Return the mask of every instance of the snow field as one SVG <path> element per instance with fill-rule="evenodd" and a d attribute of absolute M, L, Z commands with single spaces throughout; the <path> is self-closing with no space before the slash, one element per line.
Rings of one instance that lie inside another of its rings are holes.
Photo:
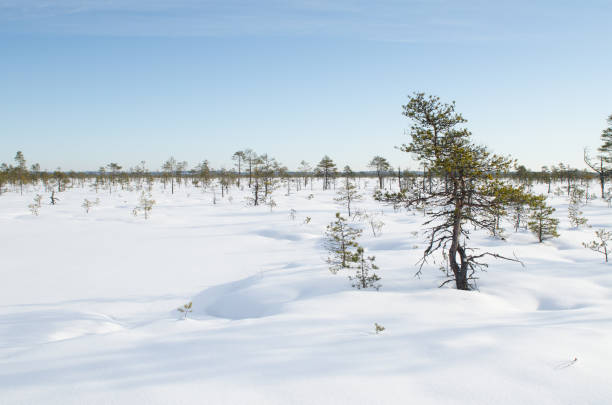
<path fill-rule="evenodd" d="M 248 207 L 243 202 L 247 191 L 231 190 L 232 202 L 217 191 L 218 204 L 213 205 L 211 192 L 193 188 L 179 189 L 173 196 L 159 186 L 152 192 L 156 202 L 149 220 L 131 214 L 140 193 L 118 190 L 111 195 L 77 188 L 61 193 L 59 205 L 49 206 L 45 192 L 29 190 L 22 196 L 11 192 L 0 196 L 0 226 L 2 230 L 2 283 L 0 286 L 0 404 L 604 404 L 612 401 L 612 266 L 580 244 L 594 238 L 594 229 L 612 227 L 612 210 L 601 199 L 591 202 L 582 209 L 594 228 L 571 229 L 567 220 L 567 198 L 553 197 L 562 237 L 540 244 L 526 231 L 514 233 L 508 224 L 505 241 L 476 232 L 472 244 L 524 260 L 524 268 L 520 264 L 493 260 L 488 271 L 479 274 L 478 293 L 437 287 L 446 277 L 433 263 L 424 267 L 422 279 L 413 277 L 425 243 L 421 233 L 422 213 L 396 212 L 371 200 L 373 181 L 356 208 L 384 212 L 382 235 L 375 238 L 365 226 L 361 243 L 380 266 L 381 291 L 361 291 L 352 288 L 346 272 L 332 275 L 325 264 L 322 244 L 325 226 L 344 210 L 333 201 L 334 190 L 321 191 L 318 184 L 287 197 L 282 187 L 273 194 L 278 207 Z M 46 198 L 36 218 L 26 207 L 39 192 Z M 193 301 L 193 311 L 186 321 L 175 308 Z M 102 201 L 87 214 L 80 205 L 85 198 Z M 387 329 L 378 335 L 374 333 L 374 321 Z M 288 211 L 296 210 L 294 221 Z"/>

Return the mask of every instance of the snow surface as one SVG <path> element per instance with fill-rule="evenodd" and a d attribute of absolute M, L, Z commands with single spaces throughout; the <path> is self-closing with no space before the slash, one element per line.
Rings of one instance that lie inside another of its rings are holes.
<path fill-rule="evenodd" d="M 327 268 L 322 244 L 325 227 L 341 209 L 333 200 L 334 190 L 320 191 L 320 184 L 285 197 L 283 188 L 275 191 L 276 208 L 245 206 L 246 191 L 231 190 L 232 201 L 216 192 L 218 203 L 212 205 L 212 193 L 191 186 L 172 195 L 158 186 L 152 195 L 157 202 L 148 221 L 130 214 L 140 195 L 137 191 L 96 192 L 77 188 L 59 194 L 60 202 L 52 207 L 41 189 L 0 195 L 0 217 L 2 256 L 0 295 L 0 404 L 451 404 L 612 404 L 612 265 L 603 263 L 603 257 L 581 247 L 601 227 L 612 228 L 612 211 L 600 198 L 582 208 L 594 228 L 571 229 L 567 220 L 567 197 L 553 197 L 560 223 L 561 238 L 539 244 L 527 230 L 514 233 L 508 224 L 505 241 L 476 233 L 472 244 L 508 255 L 516 254 L 526 265 L 492 260 L 490 270 L 479 274 L 479 291 L 466 292 L 437 286 L 447 278 L 434 264 L 425 267 L 421 279 L 413 277 L 425 243 L 419 231 L 424 216 L 381 206 L 370 198 L 375 181 L 369 180 L 368 197 L 355 207 L 384 213 L 382 235 L 374 238 L 366 226 L 361 243 L 376 258 L 382 285 L 381 291 L 352 289 L 347 272 L 332 275 Z M 46 198 L 38 216 L 33 216 L 26 207 L 38 191 Z M 184 321 L 176 308 L 192 300 L 193 312 Z M 102 200 L 87 214 L 80 206 L 84 198 Z M 375 335 L 375 321 L 387 329 Z M 296 219 L 290 219 L 289 210 L 296 210 Z"/>

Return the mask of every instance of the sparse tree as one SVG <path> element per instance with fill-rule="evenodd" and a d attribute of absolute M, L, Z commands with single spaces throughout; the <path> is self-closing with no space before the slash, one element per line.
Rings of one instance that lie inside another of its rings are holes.
<path fill-rule="evenodd" d="M 144 215 L 145 220 L 149 218 L 150 212 L 155 204 L 155 200 L 153 200 L 151 194 L 146 192 L 143 190 L 139 199 L 139 204 L 134 208 L 133 213 L 135 217 L 141 210 Z"/>
<path fill-rule="evenodd" d="M 350 181 L 350 177 L 346 176 L 345 179 L 345 184 L 341 187 L 340 187 L 334 200 L 347 208 L 349 218 L 351 215 L 351 204 L 362 199 L 363 196 L 358 191 L 356 186 Z"/>
<path fill-rule="evenodd" d="M 359 289 L 374 288 L 378 291 L 381 286 L 378 282 L 381 278 L 373 272 L 379 268 L 374 264 L 375 258 L 374 256 L 365 256 L 363 247 L 358 246 L 356 251 L 352 259 L 356 269 L 356 273 L 355 276 L 349 276 L 349 279 L 353 282 L 352 286 Z"/>
<path fill-rule="evenodd" d="M 0 164 L 0 195 L 2 195 L 4 187 L 4 186 L 9 180 L 9 174 L 10 170 L 9 166 L 5 163 Z"/>
<path fill-rule="evenodd" d="M 266 203 L 270 208 L 270 212 L 274 211 L 273 210 L 277 205 L 276 201 L 273 199 L 271 198 L 270 197 Z"/>
<path fill-rule="evenodd" d="M 121 166 L 116 163 L 110 163 L 107 165 L 109 178 L 109 193 L 112 194 L 112 188 L 115 184 L 117 178 L 122 168 Z"/>
<path fill-rule="evenodd" d="M 298 166 L 298 170 L 303 177 L 303 182 L 304 188 L 306 188 L 308 183 L 308 180 L 311 175 L 312 169 L 309 163 L 303 160 L 301 160 L 299 168 Z"/>
<path fill-rule="evenodd" d="M 188 314 L 192 312 L 192 302 L 187 303 L 189 304 L 184 304 L 183 307 L 180 307 L 176 310 L 184 314 L 184 318 L 182 319 L 186 319 Z"/>
<path fill-rule="evenodd" d="M 383 190 L 384 184 L 384 175 L 391 170 L 391 166 L 387 160 L 383 157 L 379 156 L 375 156 L 370 162 L 368 166 L 376 171 L 377 176 L 379 181 L 379 188 Z"/>
<path fill-rule="evenodd" d="M 253 167 L 258 163 L 259 159 L 257 155 L 253 150 L 249 149 L 245 149 L 243 152 L 244 158 L 248 165 L 249 181 L 249 185 L 248 183 L 249 188 L 250 188 L 252 184 L 253 174 Z"/>
<path fill-rule="evenodd" d="M 14 159 L 16 164 L 14 169 L 16 178 L 19 183 L 20 187 L 20 194 L 23 195 L 23 186 L 27 179 L 28 169 L 27 171 L 26 161 L 22 152 L 18 150 Z"/>
<path fill-rule="evenodd" d="M 601 193 L 601 197 L 604 198 L 605 192 L 605 185 L 606 179 L 612 175 L 612 114 L 607 118 L 608 128 L 604 129 L 600 137 L 602 143 L 598 150 L 599 153 L 596 157 L 595 161 L 592 160 L 588 154 L 587 150 L 584 151 L 584 161 L 590 169 L 597 173 L 600 184 Z"/>
<path fill-rule="evenodd" d="M 442 104 L 438 97 L 426 96 L 422 93 L 415 93 L 403 107 L 403 114 L 412 120 L 413 124 L 409 133 L 412 139 L 410 144 L 401 146 L 401 150 L 413 154 L 432 174 L 429 188 L 418 191 L 410 190 L 382 194 L 379 190 L 374 198 L 394 204 L 402 204 L 407 208 L 423 206 L 430 217 L 424 224 L 427 228 L 429 241 L 420 263 L 419 274 L 424 263 L 435 253 L 439 251 L 447 257 L 454 279 L 457 289 L 468 290 L 474 288 L 470 283 L 476 270 L 489 266 L 481 260 L 486 256 L 521 262 L 517 259 L 509 258 L 490 252 L 478 252 L 473 248 L 467 246 L 470 230 L 466 225 L 471 224 L 475 229 L 494 230 L 495 224 L 491 214 L 501 207 L 506 206 L 523 191 L 506 180 L 510 169 L 516 163 L 508 158 L 492 154 L 484 147 L 471 143 L 471 134 L 467 129 L 457 127 L 467 121 L 460 114 L 455 112 L 455 104 Z"/>
<path fill-rule="evenodd" d="M 60 198 L 55 197 L 55 191 L 53 190 L 52 189 L 50 199 L 50 203 L 51 205 L 55 205 L 59 199 Z"/>
<path fill-rule="evenodd" d="M 511 204 L 512 221 L 513 219 L 515 233 L 522 227 L 524 228 L 524 220 L 527 213 L 527 207 L 526 203 L 520 201 L 516 201 Z"/>
<path fill-rule="evenodd" d="M 374 237 L 376 237 L 380 236 L 382 229 L 385 224 L 383 220 L 380 217 L 380 215 L 371 213 L 367 213 L 365 217 L 365 221 L 369 226 L 371 230 Z"/>
<path fill-rule="evenodd" d="M 243 151 L 236 151 L 232 156 L 232 160 L 236 161 L 237 173 L 237 186 L 240 187 L 241 173 L 241 168 L 242 164 L 245 160 L 245 152 Z"/>
<path fill-rule="evenodd" d="M 336 165 L 333 161 L 329 156 L 325 155 L 318 164 L 315 171 L 317 175 L 323 177 L 323 189 L 326 190 L 329 188 L 330 181 L 335 175 L 337 170 Z"/>
<path fill-rule="evenodd" d="M 81 206 L 85 211 L 88 214 L 91 208 L 92 207 L 98 205 L 100 201 L 98 197 L 95 201 L 91 201 L 85 198 Z"/>
<path fill-rule="evenodd" d="M 584 247 L 598 253 L 603 254 L 605 258 L 605 262 L 608 262 L 608 257 L 610 253 L 610 248 L 609 244 L 612 239 L 612 232 L 608 231 L 604 229 L 600 229 L 595 232 L 597 239 L 583 244 Z"/>
<path fill-rule="evenodd" d="M 36 195 L 33 200 L 34 200 L 33 203 L 29 204 L 28 207 L 33 215 L 38 216 L 42 203 L 42 196 L 38 194 L 36 194 Z"/>
<path fill-rule="evenodd" d="M 356 240 L 362 233 L 361 229 L 355 228 L 348 224 L 345 218 L 340 215 L 340 213 L 336 213 L 336 220 L 328 225 L 326 231 L 325 247 L 328 252 L 327 262 L 329 266 L 330 271 L 335 274 L 340 270 L 344 268 L 349 268 L 350 264 L 354 257 L 355 253 L 354 249 L 358 247 Z"/>
<path fill-rule="evenodd" d="M 559 236 L 557 228 L 559 220 L 552 216 L 555 211 L 555 209 L 545 204 L 546 196 L 536 196 L 531 200 L 530 207 L 530 215 L 528 223 L 528 227 L 531 232 L 535 234 L 541 244 L 545 240 Z"/>
<path fill-rule="evenodd" d="M 571 225 L 576 228 L 587 224 L 588 220 L 584 217 L 583 218 L 583 213 L 580 209 L 581 204 L 581 200 L 585 193 L 585 191 L 579 188 L 574 187 L 571 192 L 569 205 L 568 208 L 568 217 Z"/>
<path fill-rule="evenodd" d="M 162 171 L 165 177 L 171 181 L 171 194 L 175 193 L 174 192 L 174 188 L 175 178 L 181 178 L 182 172 L 187 166 L 187 162 L 177 162 L 174 157 L 170 157 L 167 161 L 163 163 L 162 167 Z"/>
<path fill-rule="evenodd" d="M 210 184 L 211 178 L 211 171 L 208 160 L 204 160 L 204 161 L 196 166 L 194 175 L 197 177 L 199 183 L 201 183 L 203 188 L 206 188 Z"/>

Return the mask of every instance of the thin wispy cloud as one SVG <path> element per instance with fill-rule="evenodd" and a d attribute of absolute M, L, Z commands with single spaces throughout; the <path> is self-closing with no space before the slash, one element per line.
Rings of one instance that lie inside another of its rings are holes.
<path fill-rule="evenodd" d="M 509 9 L 474 0 L 459 2 L 442 0 L 432 1 L 335 1 L 301 0 L 256 2 L 241 0 L 212 1 L 178 0 L 67 0 L 45 1 L 23 0 L 0 0 L 0 32 L 75 35 L 120 36 L 242 36 L 265 35 L 329 36 L 388 41 L 441 41 L 499 39 L 525 36 L 525 28 L 518 30 L 513 26 L 511 15 L 520 14 L 523 7 L 531 7 L 530 12 L 534 14 L 533 6 L 517 4 Z"/>

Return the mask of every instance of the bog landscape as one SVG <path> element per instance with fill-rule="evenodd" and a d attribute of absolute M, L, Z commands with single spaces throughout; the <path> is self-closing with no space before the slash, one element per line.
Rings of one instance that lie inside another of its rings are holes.
<path fill-rule="evenodd" d="M 376 405 L 612 405 L 612 1 L 349 0 L 0 0 L 0 405 Z"/>
<path fill-rule="evenodd" d="M 188 403 L 198 397 L 212 403 L 387 403 L 409 391 L 413 403 L 524 403 L 606 403 L 612 392 L 609 380 L 612 298 L 612 271 L 607 259 L 612 247 L 612 218 L 606 178 L 596 176 L 608 157 L 610 129 L 604 131 L 599 166 L 589 161 L 594 171 L 579 171 L 563 164 L 534 173 L 473 143 L 453 105 L 417 92 L 403 110 L 412 121 L 411 142 L 401 147 L 421 158 L 422 172 L 394 170 L 383 156 L 372 158 L 369 172 L 353 172 L 348 165 L 340 170 L 328 155 L 313 168 L 305 161 L 292 173 L 272 158 L 248 149 L 234 153 L 235 169 L 213 171 L 205 161 L 189 171 L 186 163 L 170 158 L 154 173 L 143 164 L 128 170 L 113 162 L 94 173 L 41 172 L 36 164 L 28 171 L 23 153 L 18 152 L 13 166 L 4 165 L 0 202 L 4 276 L 0 320 L 3 398 L 9 402 L 106 403 Z"/>

